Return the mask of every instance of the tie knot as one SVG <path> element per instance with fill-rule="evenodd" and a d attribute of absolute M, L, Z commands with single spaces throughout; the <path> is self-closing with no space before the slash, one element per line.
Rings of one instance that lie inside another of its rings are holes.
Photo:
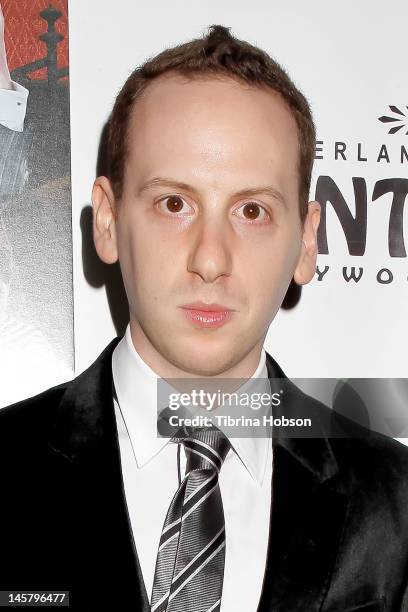
<path fill-rule="evenodd" d="M 229 440 L 219 429 L 215 427 L 197 428 L 185 427 L 182 435 L 179 432 L 172 440 L 175 442 L 182 442 L 186 451 L 187 462 L 186 465 L 186 473 L 196 469 L 216 469 L 218 473 L 231 446 Z"/>

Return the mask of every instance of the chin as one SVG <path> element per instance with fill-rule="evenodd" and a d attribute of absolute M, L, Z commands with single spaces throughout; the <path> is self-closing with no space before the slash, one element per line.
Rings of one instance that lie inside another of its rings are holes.
<path fill-rule="evenodd" d="M 223 372 L 230 367 L 234 361 L 232 358 L 236 349 L 233 345 L 233 342 L 228 343 L 224 341 L 222 342 L 207 342 L 201 339 L 194 338 L 178 344 L 176 352 L 174 344 L 171 353 L 173 353 L 171 361 L 181 369 L 198 377 L 213 376 Z"/>
<path fill-rule="evenodd" d="M 180 366 L 186 371 L 197 378 L 214 377 L 220 374 L 227 368 L 223 366 L 217 367 L 216 365 L 202 362 L 194 362 L 190 361 Z"/>

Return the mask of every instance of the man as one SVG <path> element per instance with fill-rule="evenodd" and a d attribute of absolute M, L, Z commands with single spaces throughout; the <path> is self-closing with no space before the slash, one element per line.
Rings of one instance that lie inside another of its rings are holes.
<path fill-rule="evenodd" d="M 357 436 L 327 436 L 330 411 L 289 384 L 284 410 L 311 415 L 321 426 L 321 435 L 307 438 L 278 435 L 271 438 L 228 439 L 216 430 L 188 430 L 189 436 L 171 441 L 156 436 L 156 378 L 269 379 L 271 384 L 284 373 L 262 345 L 292 279 L 301 286 L 314 278 L 320 205 L 308 199 L 316 133 L 307 102 L 282 69 L 264 52 L 233 37 L 227 28 L 213 25 L 205 37 L 162 52 L 134 71 L 119 94 L 110 118 L 107 145 L 109 176 L 98 176 L 93 187 L 93 232 L 97 254 L 107 264 L 119 260 L 129 304 L 130 323 L 123 338 L 115 338 L 89 368 L 72 381 L 0 411 L 1 460 L 1 589 L 70 590 L 70 607 L 80 610 L 244 611 L 295 611 L 408 610 L 408 512 L 408 450 L 397 442 L 367 431 Z M 350 423 L 343 419 L 340 423 L 350 432 Z M 294 351 L 300 339 L 290 338 Z"/>

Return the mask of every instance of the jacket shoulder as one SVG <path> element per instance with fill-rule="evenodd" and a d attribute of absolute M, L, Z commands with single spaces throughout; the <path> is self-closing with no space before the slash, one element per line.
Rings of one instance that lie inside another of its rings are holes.
<path fill-rule="evenodd" d="M 13 439 L 22 441 L 28 437 L 31 438 L 40 436 L 42 438 L 48 435 L 56 417 L 57 410 L 63 395 L 68 387 L 70 380 L 47 389 L 36 395 L 6 406 L 0 409 L 0 438 L 1 442 L 0 446 L 4 448 L 10 445 Z"/>
<path fill-rule="evenodd" d="M 103 385 L 109 385 L 111 370 L 111 361 L 113 350 L 120 340 L 120 337 L 116 337 L 109 343 L 91 365 L 77 376 L 70 380 L 49 388 L 38 394 L 0 409 L 0 452 L 6 456 L 18 453 L 26 455 L 31 451 L 36 452 L 48 445 L 56 424 L 60 416 L 60 406 L 65 402 L 65 415 L 70 415 L 73 411 L 73 403 L 86 396 L 88 402 L 92 398 L 91 405 L 99 398 Z M 67 427 L 64 418 L 60 422 L 60 430 Z M 82 426 L 81 418 L 78 418 L 78 427 Z"/>
<path fill-rule="evenodd" d="M 361 481 L 369 481 L 374 480 L 396 486 L 399 482 L 406 490 L 408 496 L 408 447 L 397 440 L 375 431 L 369 430 L 365 435 L 344 440 L 340 439 L 333 440 L 333 445 L 341 456 L 343 461 L 350 463 Z"/>
<path fill-rule="evenodd" d="M 398 482 L 403 486 L 408 495 L 408 446 L 391 437 L 363 425 L 329 408 L 317 400 L 313 400 L 318 412 L 319 418 L 324 424 L 334 455 L 340 466 L 347 467 L 352 470 L 359 483 L 367 482 L 388 483 L 397 486 Z"/>

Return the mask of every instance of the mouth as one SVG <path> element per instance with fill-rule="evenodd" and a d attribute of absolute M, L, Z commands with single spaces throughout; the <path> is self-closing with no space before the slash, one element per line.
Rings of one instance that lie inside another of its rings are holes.
<path fill-rule="evenodd" d="M 200 327 L 209 328 L 213 328 L 222 326 L 230 320 L 232 315 L 232 311 L 219 311 L 215 312 L 190 309 L 182 308 L 183 311 L 188 320 L 189 320 L 194 324 Z"/>
<path fill-rule="evenodd" d="M 187 319 L 195 326 L 203 328 L 217 328 L 222 326 L 231 320 L 234 311 L 220 304 L 213 303 L 209 304 L 200 301 L 192 304 L 188 304 L 181 307 L 182 310 Z"/>

